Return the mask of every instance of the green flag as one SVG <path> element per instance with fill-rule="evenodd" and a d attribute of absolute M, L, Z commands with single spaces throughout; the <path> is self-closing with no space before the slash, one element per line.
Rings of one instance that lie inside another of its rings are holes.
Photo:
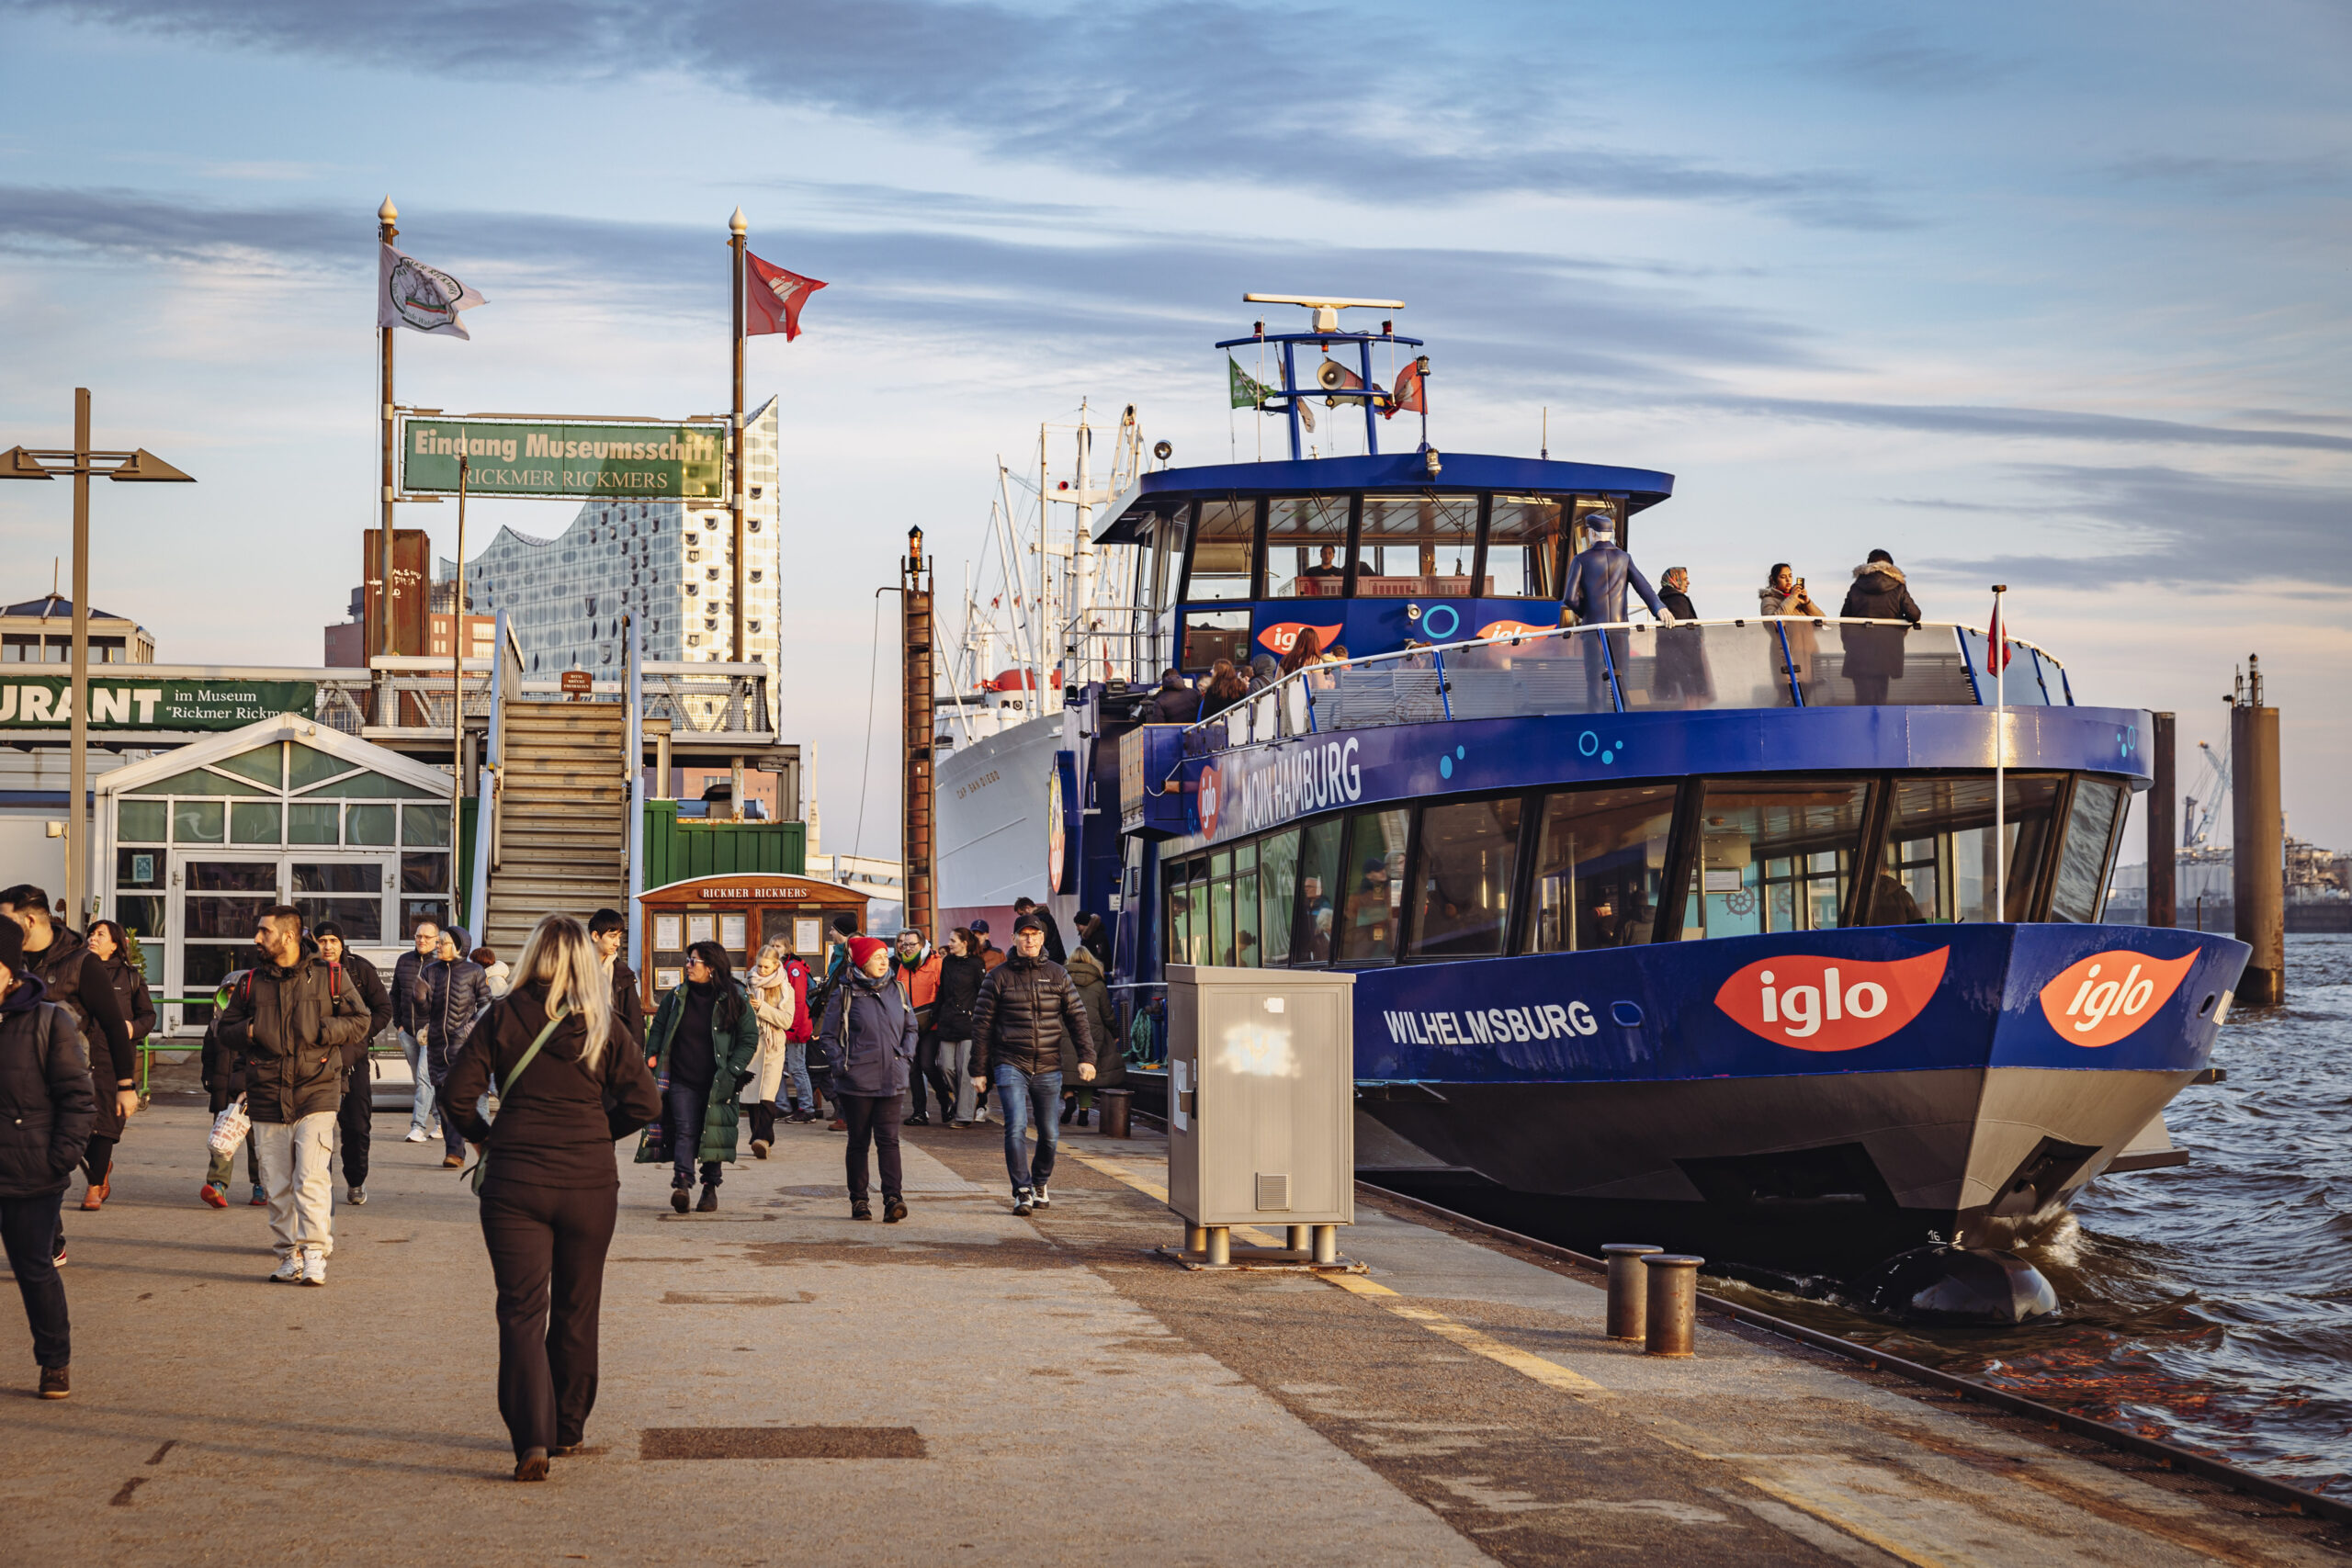
<path fill-rule="evenodd" d="M 1229 354 L 1230 406 L 1234 408 L 1262 408 L 1269 398 L 1275 394 L 1240 368 Z"/>

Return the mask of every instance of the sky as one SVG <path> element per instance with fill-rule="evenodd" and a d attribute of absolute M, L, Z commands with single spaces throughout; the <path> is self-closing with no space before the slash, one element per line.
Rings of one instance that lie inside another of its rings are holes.
<path fill-rule="evenodd" d="M 864 769 L 873 596 L 920 524 L 949 584 L 980 551 L 999 456 L 1022 468 L 1044 423 L 1131 403 L 1181 464 L 1252 451 L 1261 433 L 1232 423 L 1214 340 L 1249 332 L 1245 290 L 1392 296 L 1432 357 L 1430 439 L 1443 450 L 1533 454 L 1547 418 L 1553 457 L 1668 470 L 1677 494 L 1635 525 L 1644 566 L 1688 565 L 1702 615 L 1746 613 L 1770 561 L 1840 586 L 1869 548 L 1892 550 L 1930 619 L 1984 620 L 1993 581 L 2009 583 L 2011 625 L 2065 660 L 2080 701 L 2177 711 L 2188 788 L 2200 739 L 2222 745 L 2233 666 L 2256 652 L 2283 719 L 2285 803 L 2297 835 L 2352 849 L 2352 11 L 2336 3 L 1747 6 L 1011 4 L 999 0 L 588 0 L 367 7 L 262 0 L 0 4 L 0 446 L 67 441 L 74 386 L 92 388 L 100 443 L 149 447 L 200 479 L 197 487 L 101 487 L 92 601 L 146 624 L 166 662 L 311 664 L 349 596 L 376 481 L 371 295 L 377 204 L 398 202 L 403 247 L 484 293 L 468 342 L 401 334 L 399 397 L 431 407 L 684 415 L 723 410 L 728 393 L 727 216 L 740 204 L 761 256 L 825 281 L 797 342 L 752 341 L 751 401 L 782 398 L 785 522 L 797 597 L 786 605 L 786 737 L 814 744 L 827 850 L 895 853 L 894 649 L 884 649 L 871 774 Z M 12 599 L 39 594 L 67 533 L 63 486 L 0 491 Z M 559 530 L 563 502 L 480 503 L 469 529 Z M 453 507 L 403 509 L 450 551 Z"/>

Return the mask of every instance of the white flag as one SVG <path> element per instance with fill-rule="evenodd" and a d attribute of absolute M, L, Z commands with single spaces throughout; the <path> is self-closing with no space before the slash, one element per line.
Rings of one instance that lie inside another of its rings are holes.
<path fill-rule="evenodd" d="M 449 276 L 388 245 L 379 247 L 379 328 L 403 326 L 424 333 L 470 338 L 458 318 L 458 312 L 486 302 L 483 297 Z"/>

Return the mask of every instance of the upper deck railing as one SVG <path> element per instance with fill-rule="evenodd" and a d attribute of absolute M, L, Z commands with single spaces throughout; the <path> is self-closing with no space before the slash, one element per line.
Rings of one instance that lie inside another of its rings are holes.
<path fill-rule="evenodd" d="M 1874 705 L 1992 705 L 1996 698 L 1984 633 L 1952 624 L 1827 618 L 1748 618 L 1585 626 L 1423 647 L 1308 667 L 1188 728 L 1186 751 L 1195 754 L 1293 736 L 1404 724 L 1609 713 Z M 2038 647 L 2013 637 L 1999 695 L 2010 706 L 2073 705 L 2063 664 Z"/>

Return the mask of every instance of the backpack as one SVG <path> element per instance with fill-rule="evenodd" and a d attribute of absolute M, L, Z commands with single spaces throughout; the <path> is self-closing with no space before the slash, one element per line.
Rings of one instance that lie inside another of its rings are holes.
<path fill-rule="evenodd" d="M 812 1003 L 818 999 L 811 997 L 810 972 L 806 964 L 795 956 L 785 959 L 784 970 L 793 989 L 796 1004 L 794 1022 L 786 1034 L 787 1043 L 806 1043 L 815 1036 L 816 1020 L 811 1010 Z"/>

